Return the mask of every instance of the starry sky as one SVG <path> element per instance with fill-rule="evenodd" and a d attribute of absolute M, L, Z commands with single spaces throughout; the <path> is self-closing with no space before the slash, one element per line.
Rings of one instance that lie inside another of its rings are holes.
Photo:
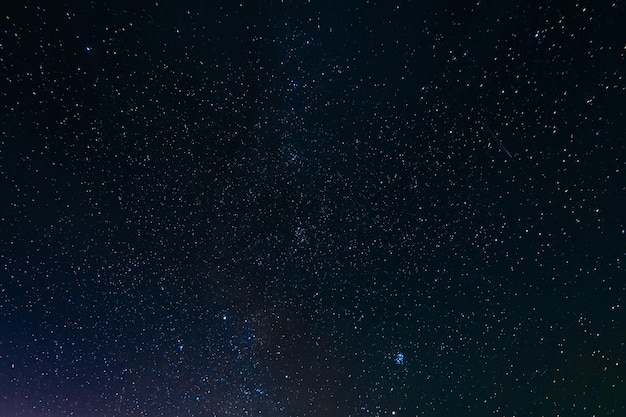
<path fill-rule="evenodd" d="M 111 416 L 318 416 L 323 417 L 626 416 L 625 216 L 626 122 L 625 5 L 623 1 L 466 1 L 125 1 L 77 1 L 1 1 L 0 10 L 0 415 L 4 417 Z"/>

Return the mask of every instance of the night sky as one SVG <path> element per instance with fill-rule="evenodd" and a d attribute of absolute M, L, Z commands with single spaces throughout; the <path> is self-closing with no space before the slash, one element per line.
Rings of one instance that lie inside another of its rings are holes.
<path fill-rule="evenodd" d="M 0 417 L 115 416 L 299 416 L 341 417 L 626 416 L 626 214 L 626 42 L 624 1 L 453 2 L 449 1 L 92 1 L 39 2 L 1 0 L 0 11 Z"/>

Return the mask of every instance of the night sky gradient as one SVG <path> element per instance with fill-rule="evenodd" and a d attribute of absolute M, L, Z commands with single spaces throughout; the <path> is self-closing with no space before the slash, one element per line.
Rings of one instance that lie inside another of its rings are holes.
<path fill-rule="evenodd" d="M 624 269 L 626 226 L 626 4 L 622 1 L 386 1 L 17 1 L 0 1 L 0 417 L 115 416 L 294 416 L 345 417 L 626 416 L 626 275 Z"/>

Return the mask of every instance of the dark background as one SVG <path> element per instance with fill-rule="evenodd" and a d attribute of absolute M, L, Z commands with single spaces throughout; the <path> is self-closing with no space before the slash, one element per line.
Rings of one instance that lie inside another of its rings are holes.
<path fill-rule="evenodd" d="M 624 297 L 626 290 L 624 270 L 625 8 L 623 1 L 538 2 L 399 2 L 377 1 L 36 2 L 3 0 L 0 12 L 0 416 L 626 416 Z"/>

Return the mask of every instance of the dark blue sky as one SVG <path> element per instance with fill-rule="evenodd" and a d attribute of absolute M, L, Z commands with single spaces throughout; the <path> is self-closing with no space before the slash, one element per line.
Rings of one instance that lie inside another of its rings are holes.
<path fill-rule="evenodd" d="M 0 4 L 0 79 L 0 416 L 425 416 L 618 416 L 626 414 L 624 304 L 624 132 L 624 6 L 622 2 L 536 2 L 515 6 L 505 2 L 142 2 L 63 2 L 50 5 L 27 1 Z"/>

